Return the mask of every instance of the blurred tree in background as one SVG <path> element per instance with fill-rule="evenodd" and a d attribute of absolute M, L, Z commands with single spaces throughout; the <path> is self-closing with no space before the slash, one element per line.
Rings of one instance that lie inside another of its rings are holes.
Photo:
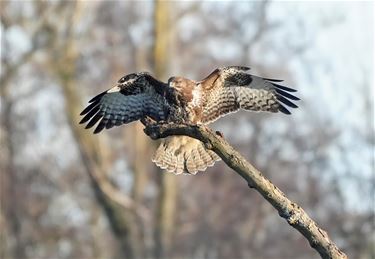
<path fill-rule="evenodd" d="M 139 123 L 116 128 L 96 136 L 78 124 L 80 112 L 90 97 L 111 87 L 122 75 L 137 71 L 149 71 L 164 81 L 171 75 L 182 75 L 195 79 L 201 79 L 219 65 L 250 65 L 254 74 L 286 79 L 286 83 L 297 89 L 302 100 L 300 109 L 290 116 L 241 112 L 227 117 L 212 126 L 221 130 L 231 143 L 290 197 L 301 205 L 325 229 L 350 258 L 374 258 L 374 182 L 373 63 L 373 3 L 346 3 L 338 6 L 328 3 L 220 2 L 199 2 L 58 1 L 1 1 L 1 14 L 1 97 L 0 172 L 1 176 L 0 249 L 1 258 L 319 258 L 301 235 L 289 227 L 257 193 L 250 191 L 244 182 L 221 163 L 195 176 L 176 176 L 162 172 L 152 164 L 151 158 L 155 144 L 145 136 Z M 367 29 L 366 33 L 357 32 L 360 26 Z"/>

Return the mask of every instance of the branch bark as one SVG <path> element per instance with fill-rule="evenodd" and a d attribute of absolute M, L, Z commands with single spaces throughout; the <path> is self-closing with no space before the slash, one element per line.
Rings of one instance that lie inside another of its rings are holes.
<path fill-rule="evenodd" d="M 311 246 L 319 253 L 322 258 L 338 258 L 342 259 L 347 257 L 333 242 L 329 237 L 327 233 L 316 224 L 299 205 L 289 200 L 282 191 L 267 179 L 237 151 L 222 138 L 220 134 L 215 133 L 207 127 L 203 126 L 189 125 L 163 124 L 155 124 L 147 120 L 142 121 L 145 126 L 144 132 L 153 139 L 164 138 L 173 135 L 185 135 L 199 140 L 203 142 L 207 148 L 212 150 L 219 155 L 226 164 L 247 181 L 249 187 L 255 189 L 278 211 L 279 215 L 285 219 L 292 227 L 296 229 L 307 239 Z"/>

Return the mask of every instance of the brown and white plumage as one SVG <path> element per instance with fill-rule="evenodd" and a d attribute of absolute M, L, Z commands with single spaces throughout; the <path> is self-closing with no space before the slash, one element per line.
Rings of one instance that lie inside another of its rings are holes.
<path fill-rule="evenodd" d="M 116 86 L 98 95 L 89 101 L 89 105 L 82 112 L 83 118 L 80 123 L 87 123 L 86 129 L 98 124 L 94 133 L 117 126 L 147 117 L 150 117 L 156 121 L 164 121 L 177 123 L 208 124 L 227 114 L 241 109 L 252 111 L 281 112 L 290 115 L 290 111 L 285 107 L 298 108 L 292 101 L 296 101 L 300 99 L 290 93 L 296 90 L 277 84 L 282 80 L 263 78 L 249 74 L 247 67 L 233 66 L 217 69 L 204 79 L 200 81 L 195 81 L 181 77 L 171 77 L 166 84 L 154 78 L 149 73 L 136 73 L 127 75 L 121 78 Z M 198 140 L 184 136 L 173 136 L 163 140 L 152 159 L 159 167 L 175 174 L 185 173 L 194 174 L 199 171 L 203 171 L 220 159 L 213 151 L 209 150 Z"/>
<path fill-rule="evenodd" d="M 204 79 L 199 82 L 202 86 L 205 95 L 203 107 L 202 123 L 208 123 L 214 121 L 220 117 L 232 112 L 238 111 L 240 109 L 251 111 L 281 112 L 287 114 L 291 113 L 284 105 L 288 106 L 292 108 L 297 108 L 297 106 L 289 100 L 299 100 L 299 98 L 288 92 L 296 92 L 296 90 L 276 84 L 282 80 L 263 78 L 246 73 L 250 68 L 237 66 L 235 67 L 227 67 L 217 69 Z"/>

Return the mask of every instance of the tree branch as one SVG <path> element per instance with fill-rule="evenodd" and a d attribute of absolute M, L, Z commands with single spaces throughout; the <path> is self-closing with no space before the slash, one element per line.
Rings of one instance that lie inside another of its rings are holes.
<path fill-rule="evenodd" d="M 203 142 L 207 148 L 212 150 L 221 157 L 224 162 L 237 173 L 245 179 L 250 187 L 255 189 L 278 211 L 279 215 L 285 219 L 291 226 L 299 231 L 309 242 L 311 246 L 319 253 L 322 258 L 338 258 L 342 259 L 347 257 L 333 242 L 325 231 L 320 228 L 307 214 L 300 206 L 288 199 L 282 191 L 267 179 L 238 152 L 222 138 L 220 134 L 214 132 L 207 127 L 203 126 L 190 125 L 162 124 L 156 124 L 149 120 L 143 120 L 142 123 L 146 126 L 144 132 L 153 139 L 164 138 L 173 135 L 185 135 L 199 140 Z"/>

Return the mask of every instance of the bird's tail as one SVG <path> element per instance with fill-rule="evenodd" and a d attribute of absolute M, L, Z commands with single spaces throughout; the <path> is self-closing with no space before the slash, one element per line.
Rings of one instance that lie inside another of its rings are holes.
<path fill-rule="evenodd" d="M 190 174 L 195 174 L 199 171 L 204 171 L 208 166 L 213 166 L 216 161 L 220 160 L 219 156 L 211 150 L 206 149 L 203 143 L 198 140 L 185 136 L 174 136 L 163 139 L 154 156 L 152 160 L 159 167 L 175 174 L 179 174 L 183 173 Z"/>

